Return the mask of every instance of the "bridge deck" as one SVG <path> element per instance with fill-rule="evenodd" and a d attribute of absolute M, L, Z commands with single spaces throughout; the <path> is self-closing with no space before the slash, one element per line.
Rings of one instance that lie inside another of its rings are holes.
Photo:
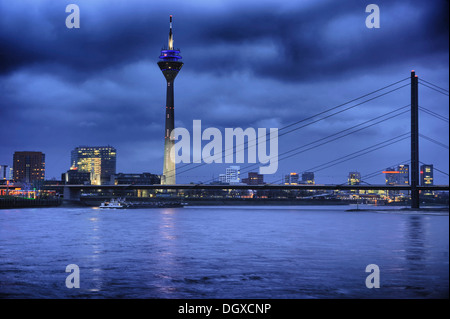
<path fill-rule="evenodd" d="M 126 185 L 65 185 L 65 187 L 72 189 L 83 189 L 87 190 L 96 189 L 101 189 L 106 190 L 111 189 L 115 190 L 126 189 L 206 189 L 216 189 L 257 190 L 338 190 L 411 190 L 411 186 L 383 185 L 303 185 L 279 185 L 275 184 L 255 185 L 217 185 L 195 184 L 160 185 L 140 185 L 128 184 Z M 418 186 L 417 190 L 429 190 L 433 191 L 438 190 L 449 190 L 449 185 L 435 185 L 431 186 Z"/>

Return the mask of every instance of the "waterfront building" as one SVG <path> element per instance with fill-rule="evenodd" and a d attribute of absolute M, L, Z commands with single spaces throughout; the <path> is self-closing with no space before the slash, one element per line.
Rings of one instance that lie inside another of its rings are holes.
<path fill-rule="evenodd" d="M 420 185 L 423 186 L 430 186 L 434 185 L 433 170 L 433 165 L 431 164 L 425 164 L 420 167 Z"/>
<path fill-rule="evenodd" d="M 314 173 L 315 172 L 303 172 L 302 175 L 302 183 L 305 184 L 315 184 Z"/>
<path fill-rule="evenodd" d="M 386 185 L 409 185 L 409 165 L 403 164 L 401 165 L 396 166 L 398 167 L 390 167 L 386 169 L 386 170 L 382 172 L 385 174 L 385 179 Z"/>
<path fill-rule="evenodd" d="M 137 185 L 149 185 L 160 184 L 161 182 L 161 176 L 153 174 L 146 172 L 140 174 L 136 173 L 119 173 L 112 176 L 113 181 L 114 185 L 132 184 Z"/>
<path fill-rule="evenodd" d="M 409 179 L 409 165 L 405 164 L 401 164 L 403 165 L 399 165 L 397 168 L 399 172 L 398 179 L 398 184 L 401 185 L 408 185 L 410 184 Z"/>
<path fill-rule="evenodd" d="M 385 170 L 385 171 L 382 172 L 385 174 L 385 181 L 386 185 L 398 185 L 398 178 L 397 174 L 399 174 L 399 172 L 396 168 L 392 167 L 390 167 Z"/>
<path fill-rule="evenodd" d="M 89 185 L 91 182 L 91 173 L 86 171 L 81 171 L 76 167 L 71 167 L 70 170 L 69 170 L 61 175 L 61 179 L 64 184 L 78 185 L 82 184 L 85 185 Z"/>
<path fill-rule="evenodd" d="M 390 167 L 383 171 L 385 175 L 385 179 L 386 185 L 409 185 L 409 165 L 405 164 L 401 164 L 396 167 Z M 404 191 L 388 191 L 387 193 L 389 196 L 398 197 L 398 196 L 403 197 L 408 195 L 408 191 L 402 190 Z"/>
<path fill-rule="evenodd" d="M 111 176 L 116 173 L 116 149 L 111 146 L 78 146 L 71 153 L 71 167 L 75 168 L 80 172 L 86 172 L 90 173 L 90 183 L 93 185 L 102 185 L 110 183 Z"/>
<path fill-rule="evenodd" d="M 9 174 L 8 165 L 0 165 L 0 180 L 7 180 L 9 179 L 8 172 Z"/>
<path fill-rule="evenodd" d="M 431 164 L 423 164 L 420 168 L 420 185 L 423 186 L 430 186 L 434 185 L 433 169 L 433 165 Z M 424 195 L 434 195 L 433 191 L 426 190 L 421 193 Z"/>
<path fill-rule="evenodd" d="M 30 151 L 19 151 L 14 153 L 13 158 L 13 180 L 17 182 L 32 183 L 42 181 L 45 179 L 45 156 L 42 152 Z"/>
<path fill-rule="evenodd" d="M 361 176 L 360 172 L 356 171 L 352 172 L 349 172 L 348 179 L 348 185 L 360 185 L 361 180 Z"/>
<path fill-rule="evenodd" d="M 224 174 L 219 174 L 219 175 L 218 179 L 219 183 L 230 184 L 238 184 L 241 182 L 240 177 L 240 166 L 231 166 L 227 168 L 226 169 L 226 173 Z"/>
<path fill-rule="evenodd" d="M 222 183 L 226 183 L 226 174 L 219 174 L 219 182 Z"/>
<path fill-rule="evenodd" d="M 285 185 L 297 185 L 299 182 L 299 177 L 298 173 L 292 172 L 292 173 L 285 175 Z"/>
<path fill-rule="evenodd" d="M 263 175 L 256 172 L 249 172 L 247 178 L 243 178 L 242 181 L 244 183 L 248 185 L 260 185 L 264 184 L 264 180 Z"/>
<path fill-rule="evenodd" d="M 226 167 L 226 171 L 225 182 L 231 184 L 236 184 L 240 183 L 240 166 L 231 166 L 227 168 Z"/>

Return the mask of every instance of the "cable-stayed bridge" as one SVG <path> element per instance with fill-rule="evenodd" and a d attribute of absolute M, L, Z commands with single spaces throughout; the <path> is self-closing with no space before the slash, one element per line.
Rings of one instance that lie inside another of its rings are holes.
<path fill-rule="evenodd" d="M 408 113 L 411 117 L 411 130 L 398 135 L 326 162 L 309 168 L 303 171 L 317 172 L 354 159 L 406 140 L 410 140 L 411 150 L 407 160 L 397 164 L 410 164 L 410 179 L 408 185 L 375 185 L 368 183 L 368 180 L 382 173 L 385 167 L 361 177 L 361 185 L 349 185 L 345 183 L 337 185 L 280 185 L 284 180 L 275 181 L 264 185 L 211 185 L 212 179 L 199 184 L 171 185 L 65 185 L 65 198 L 70 199 L 78 198 L 80 191 L 105 190 L 158 190 L 219 190 L 322 190 L 371 190 L 408 191 L 411 196 L 411 208 L 419 208 L 419 192 L 424 191 L 449 190 L 449 185 L 420 186 L 420 175 L 419 164 L 425 164 L 419 160 L 419 138 L 448 150 L 448 145 L 419 132 L 419 111 L 442 122 L 449 123 L 449 118 L 419 104 L 418 94 L 420 85 L 448 97 L 450 92 L 442 87 L 420 78 L 412 71 L 410 76 L 358 97 L 292 123 L 279 129 L 278 137 L 284 136 L 352 109 L 375 100 L 409 86 L 411 90 L 411 98 L 409 103 L 401 106 L 365 121 L 316 140 L 296 146 L 277 155 L 277 161 L 280 162 L 299 155 L 324 145 L 332 143 L 351 135 L 360 133 L 364 130 Z M 202 167 L 208 163 L 204 162 L 199 164 L 185 163 L 177 166 L 176 171 L 177 176 Z M 249 164 L 241 169 L 241 174 L 254 171 L 257 164 Z M 249 148 L 249 140 L 243 145 L 237 145 L 233 152 L 241 146 L 240 150 Z M 448 177 L 448 172 L 434 166 L 436 171 Z"/>

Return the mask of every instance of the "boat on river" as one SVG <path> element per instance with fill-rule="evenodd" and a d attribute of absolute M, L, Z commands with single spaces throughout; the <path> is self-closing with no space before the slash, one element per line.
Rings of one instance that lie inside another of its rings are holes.
<path fill-rule="evenodd" d="M 120 209 L 127 208 L 128 205 L 124 202 L 119 199 L 111 199 L 110 201 L 106 201 L 102 202 L 99 208 L 106 209 Z"/>
<path fill-rule="evenodd" d="M 136 208 L 173 208 L 182 207 L 187 204 L 175 201 L 157 201 L 143 202 L 145 201 L 128 202 L 124 199 L 119 198 L 117 199 L 111 199 L 110 201 L 106 201 L 102 202 L 99 208 L 106 209 L 113 209 Z"/>

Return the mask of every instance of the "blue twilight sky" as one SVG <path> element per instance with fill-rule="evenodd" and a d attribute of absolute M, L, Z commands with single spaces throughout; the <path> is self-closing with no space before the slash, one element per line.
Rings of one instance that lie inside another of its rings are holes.
<path fill-rule="evenodd" d="M 422 1 L 391 0 L 387 1 L 245 0 L 202 1 L 24 0 L 0 0 L 0 164 L 12 165 L 13 151 L 43 151 L 46 155 L 46 178 L 57 177 L 70 167 L 70 151 L 78 145 L 111 145 L 117 148 L 117 171 L 162 173 L 165 105 L 165 81 L 157 65 L 160 49 L 167 44 L 169 14 L 174 15 L 174 46 L 181 49 L 184 65 L 175 82 L 175 126 L 192 129 L 192 120 L 201 120 L 203 128 L 217 127 L 224 133 L 225 128 L 281 128 L 410 76 L 413 68 L 420 78 L 449 90 L 449 41 L 448 0 Z M 409 112 L 361 131 L 280 161 L 277 173 L 264 178 L 269 182 L 279 181 L 285 173 L 304 171 L 353 153 L 362 155 L 315 173 L 317 183 L 345 183 L 349 171 L 358 170 L 363 176 L 408 160 L 410 149 L 407 139 L 364 155 L 363 149 L 409 132 Z M 307 144 L 410 104 L 410 90 L 408 86 L 384 96 L 280 137 L 279 154 Z M 431 139 L 448 146 L 449 123 L 420 111 L 420 133 L 427 138 L 420 138 L 420 160 L 448 173 L 449 150 Z M 448 96 L 419 85 L 419 105 L 448 119 L 449 115 Z M 178 182 L 208 181 L 222 172 L 231 164 L 209 164 L 184 172 L 178 165 Z M 66 29 L 66 5 L 76 3 L 80 9 L 80 29 Z M 380 7 L 380 28 L 367 29 L 365 8 L 372 2 Z M 448 183 L 448 176 L 435 171 L 435 183 Z M 383 174 L 366 181 L 384 184 Z"/>

